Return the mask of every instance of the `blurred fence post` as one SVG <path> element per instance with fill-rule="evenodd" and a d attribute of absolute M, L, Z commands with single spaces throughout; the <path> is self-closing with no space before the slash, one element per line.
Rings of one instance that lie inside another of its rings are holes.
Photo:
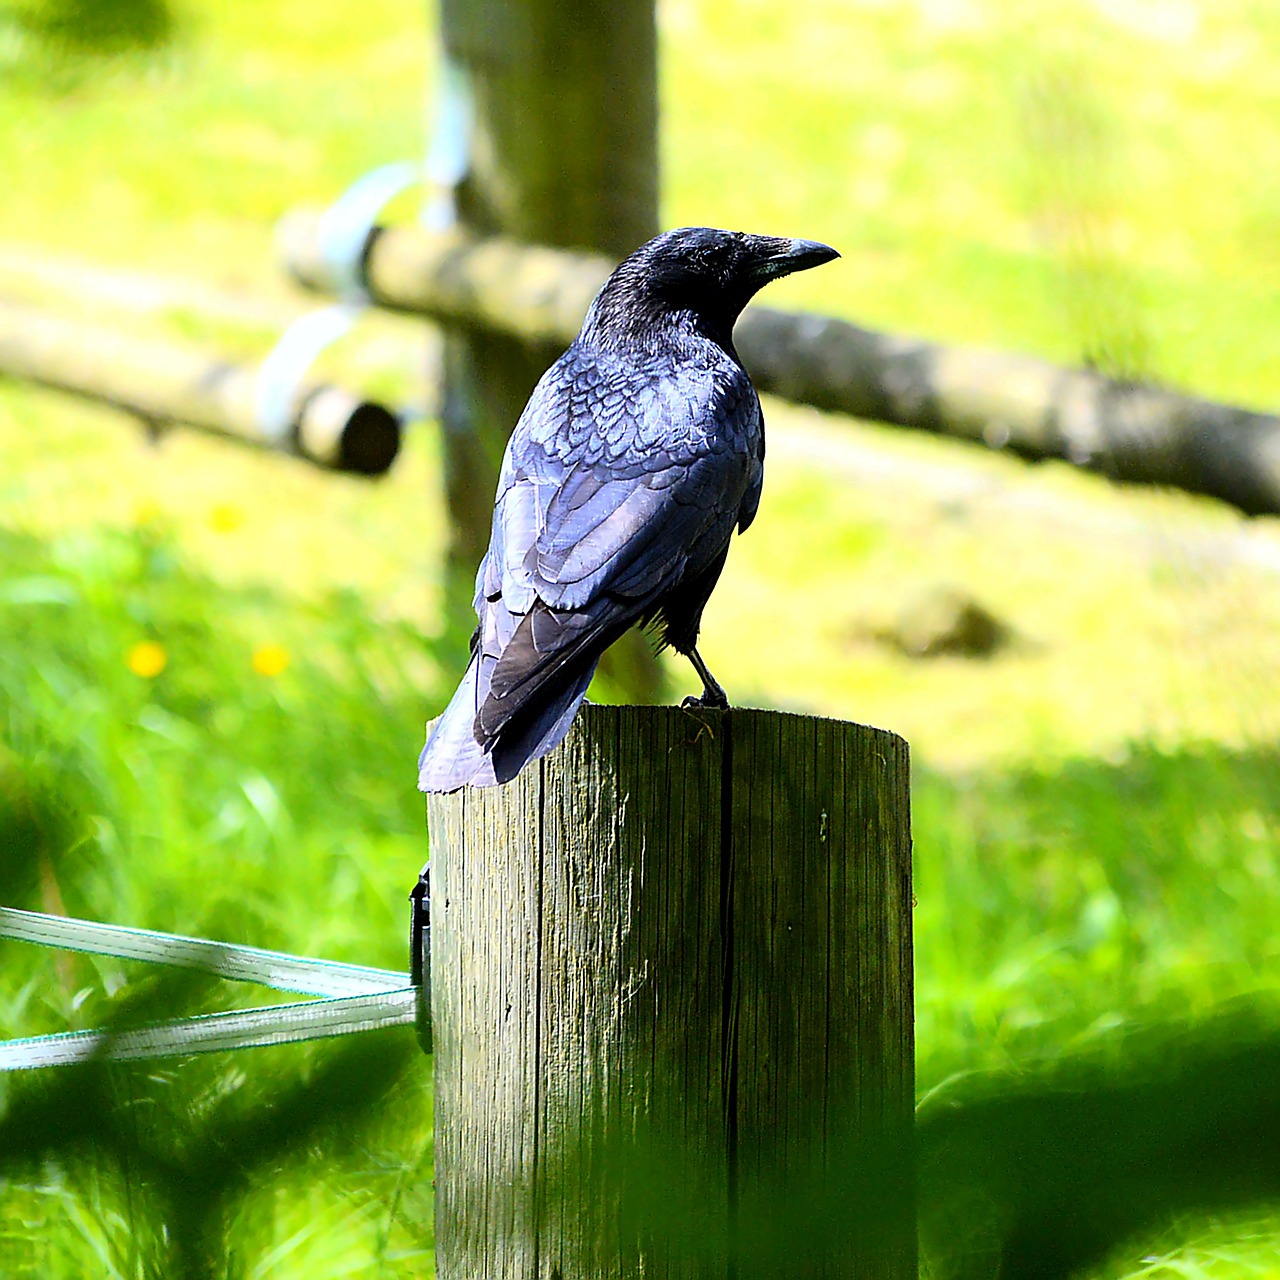
<path fill-rule="evenodd" d="M 469 169 L 457 193 L 459 218 L 471 229 L 553 247 L 593 249 L 619 259 L 658 232 L 656 34 L 654 0 L 476 0 L 440 0 L 440 32 L 446 56 L 468 83 L 472 118 Z M 537 380 L 563 345 L 534 344 L 479 326 L 456 323 L 446 328 L 443 357 L 444 474 L 451 529 L 449 580 L 468 603 L 477 564 L 487 548 L 498 469 L 507 439 Z M 619 682 L 630 700 L 651 701 L 661 690 L 660 670 L 643 636 L 633 632 L 606 653 L 601 670 Z"/>
<path fill-rule="evenodd" d="M 765 711 L 715 712 L 585 705 L 564 745 L 506 786 L 430 797 L 437 1265 L 441 1280 L 506 1280 L 510 1277 L 607 1280 L 636 1277 L 914 1277 L 913 1027 L 907 744 L 891 733 L 854 724 Z"/>

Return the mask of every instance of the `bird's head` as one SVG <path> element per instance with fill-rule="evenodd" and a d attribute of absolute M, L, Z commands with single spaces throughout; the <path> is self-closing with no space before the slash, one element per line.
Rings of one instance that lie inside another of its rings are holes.
<path fill-rule="evenodd" d="M 687 318 L 728 348 L 734 322 L 755 293 L 771 280 L 839 258 L 837 251 L 820 242 L 758 235 L 700 227 L 687 227 L 665 232 L 642 246 L 623 261 L 606 282 L 592 307 L 586 328 L 604 340 L 647 336 L 648 331 Z"/>

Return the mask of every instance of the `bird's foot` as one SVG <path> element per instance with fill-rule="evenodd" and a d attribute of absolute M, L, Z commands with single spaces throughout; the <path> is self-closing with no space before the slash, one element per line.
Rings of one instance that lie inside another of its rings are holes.
<path fill-rule="evenodd" d="M 729 702 L 723 689 L 715 679 L 698 653 L 695 646 L 690 648 L 687 654 L 704 686 L 702 697 L 688 697 L 681 705 L 686 708 L 707 708 L 723 710 L 729 710 Z"/>
<path fill-rule="evenodd" d="M 714 690 L 710 689 L 705 690 L 702 696 L 688 696 L 680 703 L 683 709 L 700 709 L 707 708 L 723 710 L 728 710 L 730 706 L 727 697 L 722 689 L 717 686 Z"/>

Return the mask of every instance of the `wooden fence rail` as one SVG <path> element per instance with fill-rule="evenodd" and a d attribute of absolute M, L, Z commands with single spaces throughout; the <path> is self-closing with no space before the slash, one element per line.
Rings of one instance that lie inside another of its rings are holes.
<path fill-rule="evenodd" d="M 197 348 L 124 336 L 114 329 L 72 321 L 34 309 L 0 302 L 0 377 L 12 377 L 108 403 L 155 425 L 182 424 L 261 447 L 291 453 L 324 468 L 373 475 L 387 471 L 400 448 L 400 422 L 387 408 L 329 384 L 308 381 L 287 390 L 286 418 L 277 432 L 264 425 L 260 409 L 261 371 L 257 366 L 234 364 Z"/>
<path fill-rule="evenodd" d="M 432 1023 L 435 1036 L 437 1265 L 441 1280 L 592 1280 L 829 1277 L 905 1280 L 916 1275 L 912 1171 L 913 1061 L 910 846 L 907 745 L 891 732 L 780 712 L 584 705 L 565 743 L 507 785 L 430 797 Z"/>
<path fill-rule="evenodd" d="M 1059 458 L 1125 481 L 1166 485 L 1217 497 L 1251 514 L 1280 513 L 1280 417 L 1142 386 L 1122 384 L 1086 370 L 1063 368 L 1034 357 L 956 348 L 868 330 L 842 320 L 751 306 L 738 324 L 734 338 L 758 389 L 819 408 L 984 443 L 1032 458 Z M 491 328 L 536 343 L 568 344 L 612 264 L 606 258 L 408 226 L 374 229 L 365 254 L 365 276 L 373 299 L 383 307 Z M 317 215 L 299 210 L 282 224 L 281 239 L 287 265 L 301 284 L 324 293 L 332 289 L 320 250 Z"/>

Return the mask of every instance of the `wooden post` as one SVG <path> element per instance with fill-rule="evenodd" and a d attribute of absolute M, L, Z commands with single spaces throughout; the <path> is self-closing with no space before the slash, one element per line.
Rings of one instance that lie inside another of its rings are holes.
<path fill-rule="evenodd" d="M 441 0 L 440 35 L 448 58 L 465 74 L 471 90 L 473 121 L 469 171 L 458 193 L 458 214 L 467 228 L 554 247 L 592 249 L 620 258 L 653 236 L 658 230 L 656 39 L 654 0 L 504 0 Z M 448 578 L 469 603 L 477 563 L 487 547 L 497 475 L 505 443 L 536 382 L 564 345 L 532 343 L 487 329 L 456 323 L 446 331 L 443 364 L 444 479 L 452 533 Z M 636 632 L 612 648 L 601 667 L 635 700 L 650 701 L 661 691 L 660 671 L 643 636 Z"/>
<path fill-rule="evenodd" d="M 916 1269 L 911 1151 L 913 1084 L 910 849 L 907 746 L 890 732 L 830 720 L 749 709 L 721 712 L 585 705 L 564 744 L 507 786 L 430 797 L 438 1274 L 444 1280 L 631 1280 L 635 1278 L 914 1277 Z"/>

